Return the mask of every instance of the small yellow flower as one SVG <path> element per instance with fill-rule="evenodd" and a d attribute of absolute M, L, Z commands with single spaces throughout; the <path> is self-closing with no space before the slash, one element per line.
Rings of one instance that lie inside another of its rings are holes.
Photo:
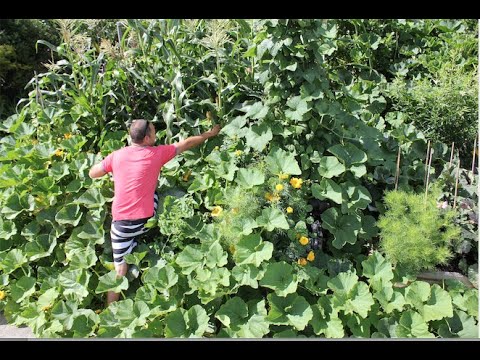
<path fill-rule="evenodd" d="M 6 296 L 6 295 L 5 291 L 0 291 L 0 300 L 3 300 Z"/>
<path fill-rule="evenodd" d="M 64 153 L 64 151 L 60 149 L 57 149 L 55 152 L 55 156 L 62 157 Z"/>
<path fill-rule="evenodd" d="M 211 213 L 212 217 L 217 217 L 221 215 L 223 211 L 222 207 L 218 206 L 215 206 Z"/>
<path fill-rule="evenodd" d="M 71 137 L 74 136 L 70 133 L 66 133 L 65 135 L 64 133 L 64 138 L 67 139 L 73 138 Z"/>
<path fill-rule="evenodd" d="M 305 266 L 307 264 L 307 260 L 304 258 L 299 258 L 297 261 L 297 263 L 301 266 Z"/>
<path fill-rule="evenodd" d="M 287 174 L 285 174 L 281 172 L 281 173 L 278 174 L 279 179 L 284 180 L 288 178 L 290 176 Z"/>
<path fill-rule="evenodd" d="M 43 307 L 42 306 L 41 311 L 45 311 L 44 312 L 48 310 L 53 306 L 51 305 L 47 305 Z"/>
<path fill-rule="evenodd" d="M 277 191 L 282 191 L 284 188 L 285 187 L 281 184 L 277 184 L 275 188 Z"/>
<path fill-rule="evenodd" d="M 270 202 L 276 202 L 280 200 L 280 196 L 276 193 L 272 194 L 270 193 L 266 193 L 265 196 L 266 200 Z"/>
<path fill-rule="evenodd" d="M 287 213 L 290 213 L 288 214 L 293 213 L 293 208 L 289 206 L 289 207 L 286 208 Z"/>
<path fill-rule="evenodd" d="M 241 150 L 236 150 L 235 153 L 236 156 L 238 156 L 242 155 L 243 151 Z"/>
<path fill-rule="evenodd" d="M 297 189 L 301 188 L 303 181 L 301 178 L 298 178 L 294 177 L 290 179 L 290 183 L 292 186 L 293 187 Z"/>
<path fill-rule="evenodd" d="M 307 260 L 309 261 L 313 261 L 315 259 L 315 255 L 313 251 L 310 251 L 307 256 Z"/>
<path fill-rule="evenodd" d="M 301 236 L 299 240 L 300 244 L 305 246 L 306 245 L 309 243 L 309 239 L 307 237 L 303 236 Z"/>

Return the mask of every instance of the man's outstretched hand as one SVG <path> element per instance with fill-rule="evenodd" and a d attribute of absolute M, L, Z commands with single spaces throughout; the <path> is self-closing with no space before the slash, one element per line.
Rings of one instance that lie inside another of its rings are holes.
<path fill-rule="evenodd" d="M 218 124 L 217 124 L 210 130 L 206 132 L 205 133 L 205 134 L 208 138 L 213 137 L 217 135 L 221 129 L 221 126 Z"/>

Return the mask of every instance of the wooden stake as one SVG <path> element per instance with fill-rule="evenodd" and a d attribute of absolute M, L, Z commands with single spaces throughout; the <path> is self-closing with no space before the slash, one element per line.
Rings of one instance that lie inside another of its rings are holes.
<path fill-rule="evenodd" d="M 454 210 L 456 208 L 456 204 L 457 194 L 459 178 L 460 164 L 460 158 L 458 163 L 456 175 L 455 187 L 454 200 L 453 206 Z"/>
<path fill-rule="evenodd" d="M 428 161 L 430 150 L 430 140 L 428 140 L 427 151 L 425 163 L 425 171 L 424 184 L 426 183 L 427 175 L 427 171 Z"/>
<path fill-rule="evenodd" d="M 401 147 L 399 144 L 397 159 L 396 171 L 395 180 L 395 190 L 397 190 L 399 177 L 400 158 L 401 154 Z"/>
<path fill-rule="evenodd" d="M 430 173 L 430 169 L 432 158 L 433 151 L 430 151 L 429 159 L 428 164 L 427 171 L 426 186 L 425 195 L 425 199 L 424 203 L 426 204 L 428 192 L 429 178 Z"/>
<path fill-rule="evenodd" d="M 452 142 L 451 153 L 449 165 L 449 169 L 452 165 L 454 152 L 454 142 Z"/>
<path fill-rule="evenodd" d="M 474 175 L 475 158 L 475 156 L 477 151 L 476 147 L 477 141 L 477 137 L 476 135 L 474 142 L 473 154 L 472 161 L 472 165 L 471 169 L 472 173 L 472 183 L 473 185 Z"/>

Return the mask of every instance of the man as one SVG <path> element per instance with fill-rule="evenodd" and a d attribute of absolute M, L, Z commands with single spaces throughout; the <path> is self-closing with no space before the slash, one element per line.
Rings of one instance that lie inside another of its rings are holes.
<path fill-rule="evenodd" d="M 125 276 L 129 266 L 125 263 L 124 256 L 130 253 L 137 244 L 134 239 L 148 231 L 144 226 L 150 217 L 155 215 L 158 203 L 158 196 L 155 191 L 157 186 L 159 174 L 163 165 L 179 154 L 204 142 L 209 138 L 217 135 L 220 130 L 220 126 L 216 125 L 209 131 L 197 136 L 193 136 L 171 145 L 164 145 L 154 146 L 156 139 L 156 133 L 154 125 L 146 119 L 134 120 L 130 128 L 130 135 L 132 144 L 109 154 L 105 159 L 91 168 L 88 175 L 92 178 L 101 177 L 110 172 L 114 173 L 114 197 L 112 205 L 112 214 L 111 237 L 115 268 L 118 276 Z M 107 305 L 119 299 L 119 293 L 107 292 Z"/>

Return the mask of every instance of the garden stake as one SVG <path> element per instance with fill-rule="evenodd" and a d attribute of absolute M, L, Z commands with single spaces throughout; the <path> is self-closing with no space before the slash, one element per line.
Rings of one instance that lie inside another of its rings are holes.
<path fill-rule="evenodd" d="M 449 169 L 452 165 L 453 158 L 454 152 L 454 142 L 452 142 L 451 153 L 449 165 Z"/>
<path fill-rule="evenodd" d="M 395 177 L 395 190 L 397 190 L 398 183 L 399 177 L 399 168 L 400 164 L 401 148 L 399 144 L 399 146 L 397 158 L 396 174 Z"/>
<path fill-rule="evenodd" d="M 432 155 L 433 151 L 430 151 L 429 159 L 427 169 L 426 187 L 425 194 L 425 202 L 424 200 L 425 205 L 426 205 L 428 190 L 429 181 L 430 169 L 432 159 Z"/>
<path fill-rule="evenodd" d="M 459 175 L 460 165 L 460 158 L 459 160 L 456 173 L 455 189 L 454 198 L 453 208 L 455 209 L 456 207 L 457 192 L 458 188 Z"/>
<path fill-rule="evenodd" d="M 428 140 L 427 151 L 425 163 L 425 171 L 424 184 L 426 183 L 427 175 L 427 168 L 428 160 L 430 149 L 430 140 Z"/>
<path fill-rule="evenodd" d="M 477 141 L 477 137 L 476 135 L 474 142 L 473 152 L 472 161 L 472 165 L 471 169 L 472 173 L 472 185 L 474 181 L 474 172 L 475 160 L 475 156 L 477 151 L 476 147 Z"/>

